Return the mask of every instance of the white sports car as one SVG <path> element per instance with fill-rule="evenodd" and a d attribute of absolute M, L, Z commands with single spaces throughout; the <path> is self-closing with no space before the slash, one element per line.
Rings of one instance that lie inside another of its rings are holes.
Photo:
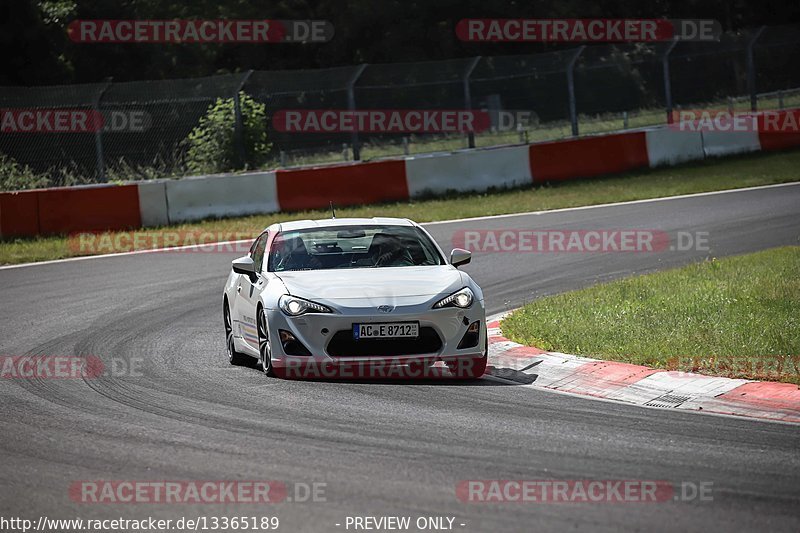
<path fill-rule="evenodd" d="M 457 266 L 470 262 L 471 252 L 457 248 L 451 251 L 449 262 L 428 232 L 411 220 L 388 218 L 307 220 L 270 225 L 254 242 L 247 256 L 234 260 L 224 291 L 223 312 L 228 356 L 233 365 L 257 358 L 268 376 L 303 378 L 354 377 L 362 378 L 431 376 L 470 379 L 482 376 L 486 368 L 488 345 L 483 294 L 479 286 Z"/>

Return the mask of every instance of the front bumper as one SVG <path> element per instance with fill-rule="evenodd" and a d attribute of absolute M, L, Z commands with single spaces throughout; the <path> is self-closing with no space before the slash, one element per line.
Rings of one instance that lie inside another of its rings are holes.
<path fill-rule="evenodd" d="M 486 339 L 485 310 L 483 302 L 476 300 L 469 309 L 452 308 L 432 309 L 429 302 L 422 304 L 396 305 L 392 313 L 379 313 L 376 306 L 362 307 L 350 307 L 337 302 L 333 313 L 310 313 L 296 317 L 289 317 L 277 309 L 267 310 L 267 319 L 272 348 L 272 363 L 275 368 L 298 366 L 311 362 L 326 365 L 353 366 L 420 363 L 429 364 L 438 361 L 452 361 L 483 356 Z M 435 333 L 440 342 L 416 345 L 402 341 L 380 341 L 384 343 L 395 343 L 388 351 L 365 354 L 363 350 L 356 350 L 351 354 L 343 351 L 341 342 L 335 349 L 330 343 L 338 333 L 340 341 L 344 335 L 352 335 L 353 323 L 419 322 L 420 332 Z M 281 343 L 273 341 L 279 338 L 279 330 L 288 331 L 310 352 L 311 356 L 287 355 Z M 470 324 L 480 321 L 478 340 L 476 346 L 460 349 L 458 347 Z M 402 353 L 404 344 L 410 347 L 410 353 Z"/>

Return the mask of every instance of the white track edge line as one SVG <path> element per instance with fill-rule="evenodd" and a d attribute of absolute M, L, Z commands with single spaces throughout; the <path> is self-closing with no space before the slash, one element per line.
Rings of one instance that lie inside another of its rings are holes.
<path fill-rule="evenodd" d="M 591 205 L 535 211 L 494 215 L 421 223 L 421 225 L 434 225 L 479 220 L 506 218 L 518 216 L 537 215 L 602 208 L 673 200 L 708 196 L 773 188 L 800 185 L 800 181 L 792 182 L 722 190 L 661 197 Z"/>
<path fill-rule="evenodd" d="M 716 195 L 791 186 L 800 186 L 800 181 L 793 182 L 707 192 L 671 196 L 594 205 L 563 208 L 556 209 L 475 217 L 420 223 L 424 226 L 483 220 L 506 218 L 521 216 L 538 215 L 628 205 Z M 214 245 L 226 245 L 252 241 L 252 239 L 231 241 L 221 241 L 199 245 L 190 245 L 178 247 L 152 249 L 96 255 L 91 255 L 36 262 L 0 266 L 0 270 L 4 270 L 93 259 L 100 259 L 149 253 L 186 250 Z"/>

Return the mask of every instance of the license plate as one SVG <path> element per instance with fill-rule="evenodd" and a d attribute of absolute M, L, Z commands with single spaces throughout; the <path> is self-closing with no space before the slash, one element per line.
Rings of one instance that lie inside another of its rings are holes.
<path fill-rule="evenodd" d="M 413 338 L 419 336 L 419 324 L 415 322 L 402 322 L 400 323 L 381 323 L 359 324 L 353 324 L 353 335 L 355 340 L 366 338 Z"/>

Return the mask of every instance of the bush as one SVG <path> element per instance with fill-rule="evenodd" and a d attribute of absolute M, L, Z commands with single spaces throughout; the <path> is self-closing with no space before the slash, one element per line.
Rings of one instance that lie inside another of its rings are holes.
<path fill-rule="evenodd" d="M 240 169 L 257 168 L 266 161 L 271 145 L 267 140 L 267 127 L 266 106 L 257 102 L 247 95 L 240 93 L 240 100 L 243 128 L 244 161 L 241 162 L 235 137 L 235 107 L 233 98 L 217 99 L 184 142 L 186 149 L 186 167 L 192 173 L 214 173 Z"/>
<path fill-rule="evenodd" d="M 4 154 L 0 153 L 0 190 L 6 191 L 32 189 L 48 187 L 49 183 L 49 179 L 46 174 L 37 174 L 28 166 L 19 163 L 11 157 Z"/>

